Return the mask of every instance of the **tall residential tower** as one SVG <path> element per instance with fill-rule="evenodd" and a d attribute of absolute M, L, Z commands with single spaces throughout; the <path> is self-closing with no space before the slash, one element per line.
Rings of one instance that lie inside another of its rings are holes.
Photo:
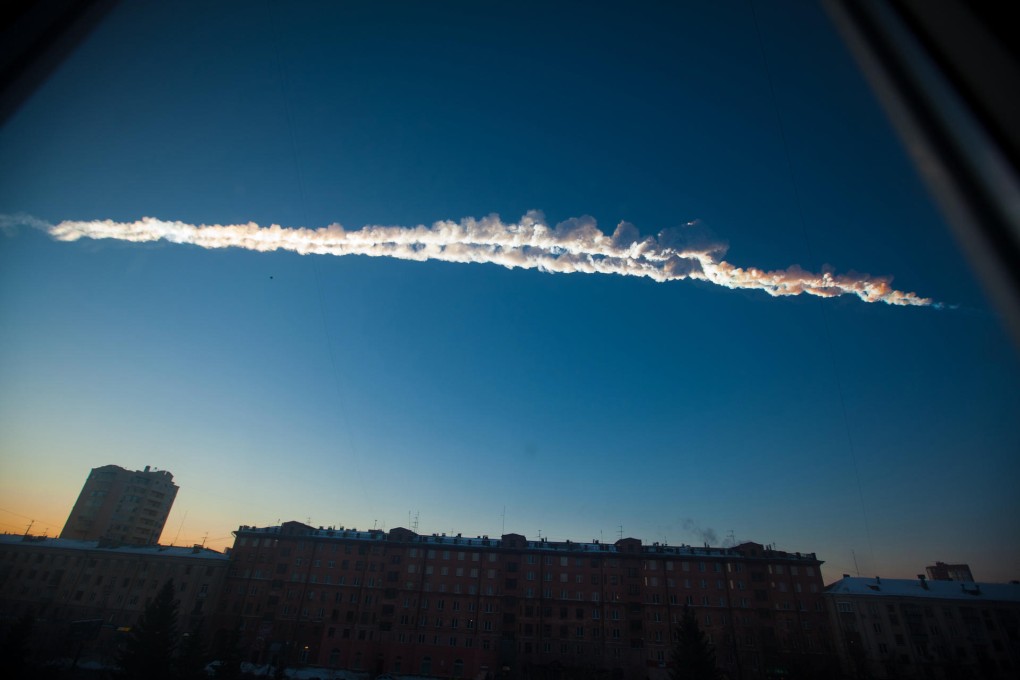
<path fill-rule="evenodd" d="M 147 466 L 141 471 L 130 471 L 115 465 L 107 465 L 92 469 L 60 535 L 61 538 L 84 540 L 106 539 L 113 542 L 136 545 L 150 545 L 158 542 L 178 490 L 171 473 L 164 470 L 154 470 Z"/>

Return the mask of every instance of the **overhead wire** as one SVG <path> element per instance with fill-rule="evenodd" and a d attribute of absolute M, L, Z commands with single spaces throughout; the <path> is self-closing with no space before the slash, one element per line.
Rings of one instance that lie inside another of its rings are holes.
<path fill-rule="evenodd" d="M 368 493 L 361 467 L 359 450 L 356 445 L 348 416 L 347 402 L 341 382 L 334 344 L 330 334 L 324 289 L 319 264 L 319 258 L 312 256 L 313 276 L 315 281 L 321 326 L 329 358 L 333 385 L 338 404 L 339 417 L 346 433 L 348 449 L 359 482 L 358 486 L 362 497 L 362 504 L 374 515 L 370 494 Z M 281 52 L 280 39 L 270 4 L 271 0 L 266 0 L 265 5 L 275 55 L 281 94 L 298 191 L 303 222 L 308 225 L 308 204 L 295 131 L 294 118 L 289 99 L 287 72 L 284 66 Z"/>
<path fill-rule="evenodd" d="M 814 263 L 814 257 L 804 212 L 800 189 L 793 165 L 790 148 L 778 103 L 773 77 L 770 68 L 754 0 L 748 0 L 762 63 L 769 89 L 770 98 L 785 159 L 787 172 L 792 190 L 802 236 L 809 261 Z M 853 468 L 870 558 L 874 563 L 874 549 L 867 509 L 856 450 L 849 421 L 844 390 L 835 357 L 834 345 L 826 305 L 817 305 L 821 315 L 826 347 L 833 378 L 838 396 L 841 415 Z"/>

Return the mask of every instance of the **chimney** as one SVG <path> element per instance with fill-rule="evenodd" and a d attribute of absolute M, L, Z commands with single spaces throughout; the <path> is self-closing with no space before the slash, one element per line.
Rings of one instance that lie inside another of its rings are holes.
<path fill-rule="evenodd" d="M 929 588 L 926 582 L 926 576 L 922 574 L 918 574 L 917 577 L 920 583 L 920 585 L 923 589 L 928 590 Z"/>

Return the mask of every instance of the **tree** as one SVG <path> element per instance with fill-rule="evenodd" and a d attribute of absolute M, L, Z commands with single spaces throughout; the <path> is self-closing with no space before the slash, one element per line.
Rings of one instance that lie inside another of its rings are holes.
<path fill-rule="evenodd" d="M 216 677 L 225 680 L 237 680 L 242 676 L 241 665 L 242 661 L 241 636 L 239 629 L 235 628 L 229 632 L 222 630 L 218 631 L 218 655 L 219 663 L 214 667 Z"/>
<path fill-rule="evenodd" d="M 128 680 L 173 680 L 177 677 L 175 653 L 178 643 L 177 619 L 178 611 L 178 602 L 175 598 L 175 587 L 171 578 L 163 586 L 155 598 L 149 603 L 136 625 L 132 627 L 119 660 L 123 675 Z"/>
<path fill-rule="evenodd" d="M 177 660 L 177 677 L 181 680 L 199 680 L 207 677 L 205 669 L 208 662 L 208 657 L 201 631 L 200 626 L 183 635 Z"/>
<path fill-rule="evenodd" d="M 685 605 L 677 640 L 672 653 L 670 675 L 672 680 L 716 680 L 719 676 L 716 664 L 714 649 L 708 641 L 705 633 L 701 631 L 695 614 Z"/>
<path fill-rule="evenodd" d="M 30 676 L 28 671 L 32 637 L 34 632 L 35 620 L 31 614 L 26 613 L 19 618 L 9 629 L 3 643 L 0 647 L 0 658 L 5 668 L 6 677 L 19 680 Z"/>

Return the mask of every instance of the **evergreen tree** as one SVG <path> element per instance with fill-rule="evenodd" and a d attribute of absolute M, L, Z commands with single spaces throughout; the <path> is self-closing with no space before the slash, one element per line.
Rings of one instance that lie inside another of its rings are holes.
<path fill-rule="evenodd" d="M 8 629 L 7 634 L 0 649 L 0 658 L 5 669 L 6 677 L 18 680 L 29 677 L 29 664 L 31 641 L 34 632 L 35 618 L 30 614 L 24 614 Z"/>
<path fill-rule="evenodd" d="M 240 631 L 235 628 L 224 636 L 220 635 L 219 658 L 220 663 L 215 667 L 215 676 L 223 680 L 238 680 L 242 674 L 241 670 L 242 656 L 240 645 L 241 640 Z"/>
<path fill-rule="evenodd" d="M 701 631 L 694 613 L 685 605 L 677 640 L 672 653 L 670 675 L 672 680 L 716 680 L 719 676 L 716 663 L 714 650 L 707 640 L 705 633 Z"/>
<path fill-rule="evenodd" d="M 178 609 L 173 579 L 166 582 L 157 595 L 148 605 L 136 625 L 132 627 L 119 661 L 125 680 L 174 680 L 177 676 L 175 665 L 175 653 L 178 643 L 177 617 Z"/>
<path fill-rule="evenodd" d="M 178 679 L 183 680 L 199 680 L 207 677 L 205 668 L 209 661 L 204 642 L 200 632 L 200 628 L 197 627 L 184 635 L 181 641 L 179 654 L 177 659 Z"/>

